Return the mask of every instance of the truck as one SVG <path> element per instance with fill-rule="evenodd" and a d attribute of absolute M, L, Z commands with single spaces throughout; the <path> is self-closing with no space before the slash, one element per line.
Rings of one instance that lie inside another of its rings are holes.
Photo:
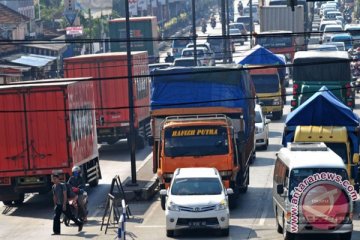
<path fill-rule="evenodd" d="M 149 63 L 159 63 L 159 44 L 156 40 L 160 38 L 158 30 L 157 18 L 154 16 L 146 16 L 144 17 L 131 17 L 130 20 L 131 49 L 133 51 L 147 51 L 149 59 Z M 126 41 L 126 18 L 117 18 L 115 19 L 109 20 L 109 34 L 111 43 L 110 47 L 112 52 L 126 52 L 127 48 Z"/>
<path fill-rule="evenodd" d="M 255 111 L 254 90 L 248 74 L 241 66 L 237 65 L 224 66 L 157 69 L 152 72 L 151 112 L 152 126 L 153 170 L 158 176 L 161 189 L 167 188 L 171 182 L 175 169 L 187 167 L 213 167 L 218 169 L 226 187 L 232 187 L 237 193 L 246 192 L 249 181 L 249 166 L 255 155 L 254 124 Z"/>
<path fill-rule="evenodd" d="M 351 108 L 355 108 L 355 90 L 354 88 L 355 84 L 351 74 L 351 68 L 350 66 L 351 60 L 347 52 L 343 51 L 334 51 L 330 52 L 320 51 L 300 51 L 295 53 L 293 64 L 293 97 L 291 101 L 291 110 L 295 109 L 303 103 L 323 86 L 325 86 L 340 100 L 346 105 Z"/>
<path fill-rule="evenodd" d="M 274 53 L 286 55 L 288 60 L 292 60 L 296 51 L 299 50 L 305 50 L 306 38 L 304 24 L 304 6 L 296 6 L 294 12 L 292 12 L 291 8 L 285 5 L 281 5 L 279 6 L 260 6 L 260 33 L 255 36 L 255 43 L 267 48 Z"/>
<path fill-rule="evenodd" d="M 285 84 L 286 70 L 283 66 L 286 64 L 282 59 L 263 47 L 258 45 L 246 52 L 244 58 L 239 61 L 239 64 L 241 64 L 248 69 L 255 87 L 256 95 L 259 101 L 263 105 L 262 109 L 264 114 L 268 115 L 272 114 L 273 119 L 282 119 L 284 105 L 286 101 L 286 91 Z M 279 66 L 277 68 L 273 67 L 277 65 Z"/>
<path fill-rule="evenodd" d="M 324 86 L 316 93 L 306 101 L 298 108 L 289 114 L 286 119 L 282 143 L 285 147 L 289 142 L 323 142 L 343 159 L 346 166 L 351 183 L 356 186 L 358 192 L 359 187 L 359 155 L 360 133 L 359 119 L 358 115 L 345 105 L 331 92 Z"/>
<path fill-rule="evenodd" d="M 101 174 L 96 136 L 94 96 L 93 84 L 85 79 L 58 79 L 51 82 L 48 78 L 45 83 L 40 80 L 17 84 L 11 84 L 0 87 L 0 106 L 2 112 L 0 116 L 0 129 L 2 136 L 0 140 L 0 200 L 6 205 L 23 203 L 25 193 L 45 193 L 51 190 L 52 184 L 51 175 L 57 173 L 63 181 L 71 177 L 73 165 L 79 166 L 82 170 L 84 181 L 92 186 L 96 186 L 101 178 Z"/>
<path fill-rule="evenodd" d="M 126 52 L 119 52 L 115 53 L 110 53 L 83 55 L 70 58 L 64 59 L 64 73 L 65 77 L 92 77 L 95 91 L 96 118 L 98 143 L 104 143 L 113 144 L 121 139 L 129 139 L 129 110 L 128 83 L 127 56 Z M 146 138 L 150 133 L 149 94 L 149 82 L 148 56 L 146 52 L 132 52 L 132 74 L 134 78 L 133 82 L 134 112 L 134 124 L 136 132 L 136 143 L 138 148 L 144 148 Z"/>

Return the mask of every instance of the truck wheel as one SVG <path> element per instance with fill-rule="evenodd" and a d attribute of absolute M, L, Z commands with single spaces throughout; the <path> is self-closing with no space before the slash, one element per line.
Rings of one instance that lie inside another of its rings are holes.
<path fill-rule="evenodd" d="M 139 135 L 137 135 L 136 140 L 136 148 L 139 149 L 144 149 L 145 147 L 145 141 L 143 137 Z"/>
<path fill-rule="evenodd" d="M 96 187 L 98 185 L 99 181 L 99 180 L 97 177 L 96 179 L 90 182 L 89 181 L 89 186 L 92 187 Z"/>
<path fill-rule="evenodd" d="M 242 194 L 246 193 L 248 189 L 248 185 L 240 187 L 239 188 L 239 192 Z"/>
<path fill-rule="evenodd" d="M 347 232 L 349 233 L 345 233 L 339 234 L 341 240 L 351 240 L 352 234 L 352 232 Z"/>
<path fill-rule="evenodd" d="M 13 202 L 17 205 L 23 204 L 22 203 L 24 202 L 25 196 L 24 194 L 20 194 L 18 199 Z"/>

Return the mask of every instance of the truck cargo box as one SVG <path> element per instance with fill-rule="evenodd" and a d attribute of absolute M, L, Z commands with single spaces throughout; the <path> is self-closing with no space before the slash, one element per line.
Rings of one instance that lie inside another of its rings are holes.
<path fill-rule="evenodd" d="M 64 73 L 65 77 L 94 77 L 96 115 L 98 138 L 99 143 L 105 142 L 114 143 L 120 139 L 128 137 L 129 129 L 129 116 L 128 83 L 127 56 L 126 52 L 119 52 L 115 53 L 109 53 L 85 55 L 64 59 Z M 149 125 L 150 118 L 148 104 L 149 106 L 149 81 L 148 56 L 146 52 L 132 52 L 132 71 L 134 78 L 133 82 L 135 114 L 135 127 L 141 137 L 146 137 L 146 129 Z"/>

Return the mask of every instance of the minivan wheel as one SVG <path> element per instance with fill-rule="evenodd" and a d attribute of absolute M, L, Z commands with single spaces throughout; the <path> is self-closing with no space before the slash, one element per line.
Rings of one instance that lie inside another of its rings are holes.
<path fill-rule="evenodd" d="M 169 237 L 173 237 L 174 235 L 174 230 L 166 230 L 166 236 Z"/>
<path fill-rule="evenodd" d="M 283 236 L 284 240 L 294 240 L 294 234 L 292 233 L 287 231 L 285 227 L 285 219 L 283 216 L 283 229 L 282 233 L 283 231 Z"/>
<path fill-rule="evenodd" d="M 349 233 L 345 233 L 339 234 L 340 239 L 343 240 L 351 240 L 352 234 L 352 232 L 347 232 Z"/>
<path fill-rule="evenodd" d="M 223 237 L 229 236 L 229 228 L 224 228 L 226 229 L 221 229 L 221 236 L 225 236 Z"/>

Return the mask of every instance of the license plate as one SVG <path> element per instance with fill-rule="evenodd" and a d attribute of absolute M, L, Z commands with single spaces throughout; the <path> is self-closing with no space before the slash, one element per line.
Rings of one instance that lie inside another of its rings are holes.
<path fill-rule="evenodd" d="M 206 222 L 204 221 L 191 221 L 190 223 L 189 221 L 189 226 L 192 227 L 197 227 L 206 226 Z"/>

